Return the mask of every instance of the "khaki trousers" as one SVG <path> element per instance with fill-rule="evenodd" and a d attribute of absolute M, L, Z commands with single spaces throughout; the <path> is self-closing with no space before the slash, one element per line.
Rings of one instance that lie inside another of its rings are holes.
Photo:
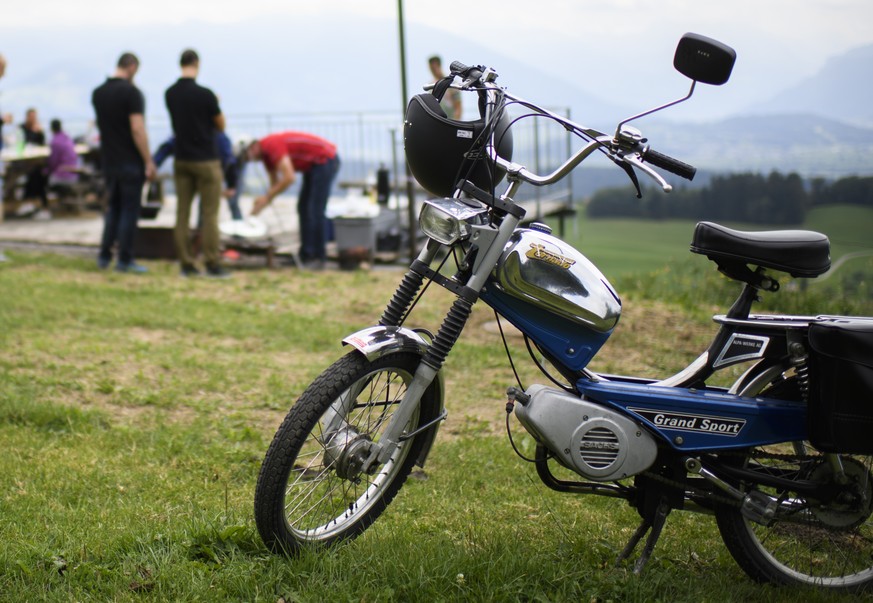
<path fill-rule="evenodd" d="M 174 160 L 174 177 L 177 199 L 176 223 L 174 231 L 174 238 L 178 259 L 183 266 L 193 266 L 194 260 L 190 237 L 190 215 L 195 194 L 199 194 L 201 217 L 200 225 L 201 235 L 201 244 L 206 266 L 220 266 L 220 243 L 218 221 L 222 184 L 220 160 L 196 161 Z"/>

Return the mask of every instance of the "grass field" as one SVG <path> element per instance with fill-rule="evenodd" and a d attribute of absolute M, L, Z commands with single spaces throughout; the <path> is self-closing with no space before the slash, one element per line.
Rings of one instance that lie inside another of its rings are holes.
<path fill-rule="evenodd" d="M 479 306 L 446 367 L 449 415 L 423 474 L 413 478 L 375 526 L 352 544 L 292 561 L 269 554 L 258 539 L 252 519 L 253 488 L 260 462 L 276 427 L 302 389 L 341 352 L 340 338 L 377 320 L 401 273 L 396 271 L 303 273 L 292 270 L 237 272 L 231 281 L 182 280 L 172 264 L 153 262 L 149 276 L 137 277 L 97 271 L 90 260 L 9 252 L 12 262 L 0 264 L 0 406 L 0 599 L 4 601 L 506 601 L 849 601 L 806 591 L 761 587 L 749 581 L 724 550 L 712 518 L 673 513 L 647 572 L 639 578 L 612 563 L 638 522 L 635 511 L 613 500 L 557 494 L 540 485 L 533 469 L 513 454 L 502 431 L 504 392 L 513 379 L 487 309 Z M 675 371 L 694 357 L 707 341 L 709 301 L 691 313 L 676 300 L 652 299 L 628 272 L 623 323 L 593 365 L 598 370 L 655 376 Z M 415 322 L 434 329 L 449 297 L 439 293 L 417 309 Z M 646 229 L 641 225 L 622 225 L 628 240 L 638 243 Z M 529 363 L 518 362 L 525 385 L 539 379 Z M 520 446 L 529 453 L 533 442 L 516 427 Z M 524 356 L 519 340 L 510 338 L 517 362 Z M 625 267 L 642 260 L 624 258 Z"/>
<path fill-rule="evenodd" d="M 703 256 L 689 252 L 694 226 L 693 221 L 591 220 L 579 215 L 565 238 L 595 263 L 621 293 L 673 301 L 699 316 L 726 311 L 726 305 L 738 291 L 736 284 L 718 274 L 714 263 Z M 808 215 L 807 223 L 799 227 L 825 233 L 831 242 L 832 272 L 816 279 L 792 279 L 786 275 L 775 273 L 783 288 L 777 294 L 764 294 L 760 310 L 804 314 L 873 315 L 873 209 L 857 206 L 816 207 Z M 726 224 L 734 228 L 756 231 L 770 229 L 759 225 Z"/>
<path fill-rule="evenodd" d="M 566 240 L 582 251 L 610 278 L 656 271 L 671 263 L 682 262 L 691 258 L 700 263 L 707 263 L 706 258 L 689 253 L 695 222 L 675 220 L 588 219 L 581 213 L 567 228 Z M 873 208 L 857 206 L 817 207 L 809 212 L 806 223 L 799 227 L 825 233 L 831 241 L 831 257 L 835 260 L 847 254 L 862 252 L 873 253 Z M 772 228 L 759 225 L 725 223 L 732 228 L 752 230 L 767 230 Z"/>

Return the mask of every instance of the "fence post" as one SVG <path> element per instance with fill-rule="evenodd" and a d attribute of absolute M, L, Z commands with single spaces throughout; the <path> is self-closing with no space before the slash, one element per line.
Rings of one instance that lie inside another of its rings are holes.
<path fill-rule="evenodd" d="M 406 186 L 408 201 L 408 225 L 409 243 L 410 261 L 414 260 L 416 256 L 416 238 L 417 234 L 415 208 L 414 199 L 415 195 L 412 175 L 408 163 L 404 161 L 406 168 Z M 403 8 L 403 0 L 398 0 L 398 17 L 401 72 L 402 104 L 402 116 L 405 121 L 405 115 L 407 96 L 406 62 L 405 49 L 405 38 Z"/>
<path fill-rule="evenodd" d="M 533 123 L 534 129 L 533 133 L 534 145 L 534 159 L 535 171 L 537 174 L 541 174 L 540 149 L 539 130 L 540 120 L 534 116 Z M 538 186 L 534 187 L 535 192 L 536 212 L 535 220 L 539 220 L 542 218 L 541 199 L 541 188 Z"/>

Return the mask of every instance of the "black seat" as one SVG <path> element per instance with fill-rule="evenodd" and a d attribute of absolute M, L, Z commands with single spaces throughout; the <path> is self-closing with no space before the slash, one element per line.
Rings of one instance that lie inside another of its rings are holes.
<path fill-rule="evenodd" d="M 791 276 L 812 278 L 822 274 L 830 268 L 829 241 L 826 235 L 812 231 L 796 230 L 785 230 L 754 232 L 735 230 L 710 222 L 699 222 L 696 226 L 690 248 L 692 252 L 704 255 L 719 264 L 750 264 L 789 273 Z"/>

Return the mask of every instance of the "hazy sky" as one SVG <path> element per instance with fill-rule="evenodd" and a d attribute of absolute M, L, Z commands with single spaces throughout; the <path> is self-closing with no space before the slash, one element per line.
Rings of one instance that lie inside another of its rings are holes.
<path fill-rule="evenodd" d="M 684 93 L 684 80 L 673 73 L 671 63 L 673 49 L 681 34 L 691 31 L 719 39 L 738 50 L 738 62 L 730 86 L 697 92 L 701 99 L 670 112 L 677 118 L 703 108 L 717 116 L 766 100 L 820 70 L 827 59 L 863 45 L 873 44 L 873 0 L 577 0 L 404 0 L 406 25 L 421 24 L 464 38 L 570 82 L 605 99 L 620 99 L 625 106 L 644 107 Z M 290 72 L 317 68 L 318 50 L 307 50 L 311 41 L 295 44 L 295 18 L 307 15 L 341 15 L 367 17 L 366 24 L 384 23 L 372 31 L 362 30 L 355 40 L 336 40 L 327 31 L 323 42 L 343 52 L 373 54 L 378 46 L 386 57 L 396 51 L 397 0 L 146 0 L 34 0 L 26 1 L 0 0 L 6 8 L 0 26 L 0 52 L 4 52 L 2 31 L 33 32 L 33 42 L 41 47 L 42 55 L 27 57 L 31 64 L 62 59 L 64 45 L 86 43 L 75 36 L 76 27 L 88 27 L 93 36 L 112 28 L 130 32 L 133 41 L 137 26 L 163 24 L 176 26 L 193 21 L 219 23 L 254 23 L 253 19 L 266 16 L 288 28 L 288 41 L 270 40 L 279 47 L 288 49 Z M 17 79 L 24 76 L 22 61 L 13 61 L 0 87 L 8 104 L 14 104 L 15 94 L 24 94 Z M 425 77 L 424 57 L 409 57 L 411 78 Z M 452 56 L 452 48 L 434 48 L 427 51 L 445 53 L 448 60 L 480 61 L 478 57 Z M 216 64 L 206 63 L 203 75 L 207 83 Z M 239 51 L 257 56 L 254 49 L 243 47 Z M 71 33 L 69 37 L 58 35 L 59 28 Z M 858 77 L 873 77 L 873 65 L 869 72 Z M 416 87 L 422 83 L 414 78 L 410 85 Z M 500 81 L 512 86 L 509 76 Z"/>
<path fill-rule="evenodd" d="M 794 48 L 810 72 L 820 67 L 826 57 L 873 41 L 873 0 L 626 0 L 438 0 L 404 0 L 406 20 L 497 42 L 500 33 L 503 45 L 510 43 L 520 52 L 537 56 L 554 36 L 611 44 L 621 56 L 634 50 L 643 53 L 665 40 L 674 45 L 677 31 L 693 30 L 725 40 L 729 45 L 755 38 L 767 38 L 771 47 Z M 152 23 L 181 23 L 187 20 L 226 22 L 266 14 L 292 20 L 295 15 L 305 13 L 337 13 L 396 18 L 397 0 L 212 0 L 208 2 L 184 0 L 149 0 L 141 3 L 128 0 L 36 0 L 25 2 L 4 1 L 2 27 L 29 28 L 106 24 L 129 25 Z"/>

